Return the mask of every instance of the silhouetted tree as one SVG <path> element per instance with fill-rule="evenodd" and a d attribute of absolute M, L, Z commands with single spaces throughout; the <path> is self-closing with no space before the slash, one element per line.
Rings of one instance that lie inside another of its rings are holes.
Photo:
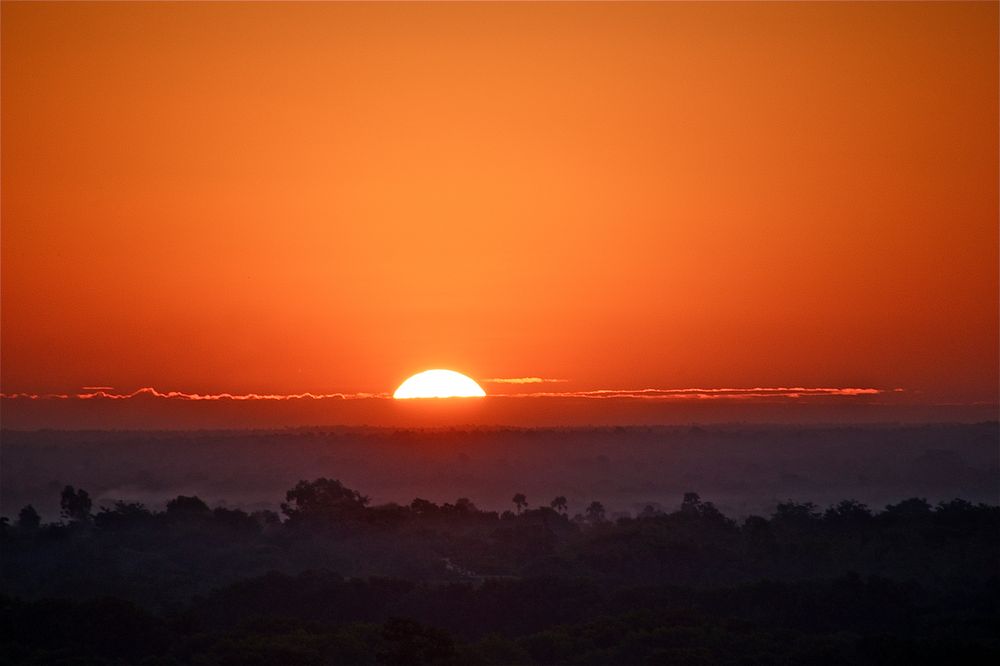
<path fill-rule="evenodd" d="M 886 514 L 893 517 L 900 518 L 923 518 L 931 515 L 932 511 L 931 506 L 925 498 L 911 498 L 894 505 L 892 504 L 886 506 Z"/>
<path fill-rule="evenodd" d="M 683 497 L 680 509 L 683 513 L 694 514 L 698 513 L 702 503 L 699 494 L 695 492 L 686 492 Z"/>
<path fill-rule="evenodd" d="M 265 509 L 254 511 L 250 514 L 260 527 L 267 527 L 280 526 L 281 520 L 279 515 L 275 511 Z"/>
<path fill-rule="evenodd" d="M 282 511 L 293 521 L 306 519 L 307 520 L 340 519 L 360 516 L 370 499 L 343 485 L 339 480 L 320 478 L 313 481 L 301 481 L 292 489 L 286 493 L 286 503 L 281 504 Z"/>
<path fill-rule="evenodd" d="M 524 508 L 528 507 L 528 503 L 526 497 L 523 493 L 518 493 L 513 496 L 512 501 L 515 505 L 518 514 L 520 514 Z"/>
<path fill-rule="evenodd" d="M 33 531 L 38 529 L 41 523 L 40 516 L 33 506 L 29 504 L 22 508 L 18 515 L 17 525 L 18 529 L 28 531 Z"/>
<path fill-rule="evenodd" d="M 417 515 L 428 515 L 437 512 L 439 508 L 436 504 L 428 500 L 420 498 L 415 498 L 410 505 L 410 510 Z"/>
<path fill-rule="evenodd" d="M 213 525 L 240 532 L 250 533 L 258 531 L 259 525 L 257 521 L 243 510 L 237 509 L 230 509 L 222 507 L 216 507 L 211 513 Z"/>
<path fill-rule="evenodd" d="M 775 524 L 784 527 L 801 527 L 806 526 L 818 520 L 820 515 L 815 504 L 811 502 L 799 503 L 790 501 L 783 503 L 779 503 L 773 515 L 772 520 Z"/>
<path fill-rule="evenodd" d="M 964 530 L 971 529 L 978 523 L 992 514 L 1000 513 L 1000 507 L 991 507 L 984 504 L 975 505 L 965 499 L 954 499 L 952 500 L 939 502 L 934 512 L 935 523 L 955 529 Z"/>
<path fill-rule="evenodd" d="M 837 504 L 828 508 L 824 514 L 825 520 L 840 522 L 846 524 L 859 524 L 864 523 L 871 519 L 872 515 L 870 510 L 866 505 L 855 500 L 843 500 Z"/>
<path fill-rule="evenodd" d="M 586 510 L 587 520 L 593 524 L 600 523 L 605 521 L 605 509 L 602 503 L 598 501 L 593 501 Z"/>
<path fill-rule="evenodd" d="M 463 497 L 456 500 L 455 505 L 456 510 L 463 513 L 474 513 L 478 510 L 474 503 L 468 498 Z"/>
<path fill-rule="evenodd" d="M 745 518 L 742 528 L 742 532 L 751 551 L 757 553 L 770 547 L 774 544 L 774 537 L 771 531 L 769 520 L 760 516 L 752 515 Z"/>
<path fill-rule="evenodd" d="M 649 519 L 657 517 L 663 515 L 663 512 L 659 510 L 651 504 L 647 504 L 640 513 L 638 517 L 640 519 Z"/>
<path fill-rule="evenodd" d="M 153 514 L 140 503 L 133 503 L 116 500 L 111 508 L 103 507 L 94 519 L 96 525 L 101 529 L 116 530 L 129 530 L 146 527 L 153 518 Z"/>
<path fill-rule="evenodd" d="M 568 506 L 566 497 L 562 496 L 557 496 L 559 497 L 554 498 L 550 504 L 551 508 L 561 513 L 566 513 Z"/>
<path fill-rule="evenodd" d="M 84 489 L 76 490 L 72 485 L 66 485 L 62 492 L 60 504 L 63 516 L 71 521 L 82 522 L 89 520 L 92 507 L 92 501 L 88 493 Z"/>
<path fill-rule="evenodd" d="M 167 502 L 166 509 L 167 515 L 173 518 L 187 518 L 199 516 L 207 516 L 210 512 L 208 505 L 202 500 L 196 496 L 179 496 Z"/>

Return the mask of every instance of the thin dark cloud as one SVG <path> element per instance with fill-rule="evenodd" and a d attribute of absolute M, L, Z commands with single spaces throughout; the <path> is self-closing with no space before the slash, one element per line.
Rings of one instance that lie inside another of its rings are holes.
<path fill-rule="evenodd" d="M 0 398 L 6 399 L 52 400 L 89 400 L 94 399 L 127 400 L 144 396 L 161 399 L 195 401 L 218 401 L 222 400 L 243 401 L 274 401 L 340 399 L 344 400 L 363 399 L 383 399 L 391 396 L 387 393 L 344 393 L 340 392 L 330 393 L 315 393 L 309 392 L 286 394 L 270 394 L 252 393 L 238 394 L 227 392 L 207 394 L 178 391 L 161 391 L 153 387 L 144 387 L 129 393 L 114 393 L 103 389 L 80 393 L 1 393 Z"/>
<path fill-rule="evenodd" d="M 530 384 L 553 383 L 564 383 L 570 381 L 566 379 L 534 377 L 536 376 L 530 376 L 528 377 L 496 378 L 490 378 L 481 380 L 482 383 L 497 384 Z"/>
<path fill-rule="evenodd" d="M 902 392 L 899 388 L 889 390 L 869 387 L 766 387 L 728 388 L 670 388 L 602 389 L 571 391 L 549 391 L 522 393 L 492 393 L 494 397 L 665 400 L 776 399 L 796 399 L 818 397 L 851 397 L 877 395 L 889 392 Z M 11 400 L 129 400 L 142 397 L 171 400 L 192 401 L 259 401 L 388 399 L 392 394 L 367 392 L 349 393 L 342 392 L 324 393 L 307 392 L 283 394 L 259 393 L 199 393 L 179 391 L 162 391 L 152 387 L 144 387 L 128 393 L 116 393 L 105 387 L 84 387 L 84 393 L 0 393 L 0 398 Z M 501 380 L 484 380 L 484 383 L 531 384 L 562 381 L 530 377 Z"/>
<path fill-rule="evenodd" d="M 780 398 L 796 399 L 814 397 L 878 395 L 887 392 L 883 389 L 863 387 L 754 387 L 752 388 L 679 388 L 603 389 L 576 391 L 550 392 L 539 392 L 512 394 L 504 394 L 508 397 L 547 397 L 601 399 L 682 400 Z M 894 388 L 895 393 L 903 390 Z"/>

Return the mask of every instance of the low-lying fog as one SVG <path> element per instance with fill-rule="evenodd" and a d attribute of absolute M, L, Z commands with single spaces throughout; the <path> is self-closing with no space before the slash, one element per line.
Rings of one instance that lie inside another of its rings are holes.
<path fill-rule="evenodd" d="M 557 495 L 567 496 L 572 513 L 599 499 L 611 514 L 640 511 L 646 505 L 674 509 L 685 491 L 695 491 L 733 517 L 771 512 L 777 502 L 789 499 L 827 504 L 851 497 L 877 508 L 915 495 L 934 502 L 955 497 L 994 504 L 998 503 L 998 423 L 964 425 L 822 427 L 766 426 L 647 427 L 586 429 L 530 429 L 412 430 L 341 428 L 266 431 L 129 432 L 3 431 L 0 476 L 0 513 L 12 518 L 23 505 L 32 503 L 46 519 L 58 518 L 60 491 L 67 483 L 87 490 L 95 500 L 95 509 L 116 499 L 146 502 L 153 509 L 176 495 L 198 495 L 211 504 L 249 509 L 277 508 L 288 489 L 301 479 L 335 478 L 371 497 L 372 503 L 408 503 L 419 496 L 439 503 L 466 496 L 483 509 L 510 509 L 513 493 L 526 493 L 530 505 L 547 504 Z"/>

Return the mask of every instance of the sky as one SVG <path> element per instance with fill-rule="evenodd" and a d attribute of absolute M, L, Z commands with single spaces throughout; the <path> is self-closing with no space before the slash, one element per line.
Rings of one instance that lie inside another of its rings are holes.
<path fill-rule="evenodd" d="M 481 381 L 488 394 L 556 393 L 520 401 L 489 417 L 517 423 L 519 410 L 545 422 L 545 400 L 583 401 L 556 421 L 617 419 L 624 401 L 678 403 L 677 393 L 652 401 L 637 390 L 701 389 L 700 398 L 729 403 L 782 402 L 782 418 L 796 420 L 796 403 L 847 401 L 915 406 L 977 406 L 994 415 L 998 398 L 998 5 L 994 3 L 374 3 L 2 3 L 2 33 L 2 407 L 8 424 L 119 424 L 124 407 L 94 406 L 148 387 L 133 400 L 144 405 L 160 394 L 267 396 L 314 394 L 299 401 L 381 400 L 411 373 L 449 367 Z M 350 404 L 275 415 L 275 423 L 351 421 Z M 563 381 L 534 383 L 484 382 L 525 377 Z M 601 401 L 583 392 L 626 391 Z M 194 423 L 186 410 L 164 422 Z M 808 394 L 825 388 L 875 391 Z"/>

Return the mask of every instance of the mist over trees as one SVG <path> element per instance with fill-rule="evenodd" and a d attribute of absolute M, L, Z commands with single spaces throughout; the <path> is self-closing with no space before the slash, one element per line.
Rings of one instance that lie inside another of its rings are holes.
<path fill-rule="evenodd" d="M 994 423 L 911 426 L 876 425 L 844 427 L 738 426 L 529 429 L 491 428 L 420 430 L 337 428 L 267 431 L 123 432 L 3 431 L 0 440 L 0 506 L 8 516 L 30 503 L 46 521 L 61 517 L 60 493 L 66 485 L 85 488 L 95 506 L 121 499 L 163 510 L 165 498 L 196 495 L 212 505 L 280 512 L 284 494 L 301 479 L 335 478 L 366 493 L 374 504 L 407 503 L 417 497 L 444 504 L 460 497 L 474 498 L 478 507 L 516 512 L 511 495 L 522 493 L 533 507 L 547 504 L 558 494 L 567 497 L 566 513 L 584 513 L 591 501 L 601 501 L 608 517 L 672 506 L 684 492 L 696 490 L 729 516 L 768 515 L 789 497 L 826 506 L 849 496 L 876 508 L 904 497 L 925 497 L 933 503 L 958 497 L 991 504 L 1000 501 L 1000 428 Z"/>
<path fill-rule="evenodd" d="M 886 664 L 995 663 L 1000 657 L 1000 513 L 997 423 L 967 425 L 810 428 L 728 426 L 669 428 L 399 430 L 352 429 L 222 432 L 3 432 L 0 473 L 0 655 L 9 664 L 687 664 Z"/>
<path fill-rule="evenodd" d="M 989 663 L 1000 655 L 995 625 L 1000 616 L 1000 507 L 958 499 L 933 503 L 919 497 L 903 499 L 878 510 L 851 498 L 826 505 L 786 500 L 770 514 L 732 518 L 694 490 L 683 493 L 671 508 L 647 506 L 635 515 L 609 516 L 600 499 L 563 496 L 534 507 L 523 492 L 512 495 L 513 510 L 481 511 L 469 497 L 441 503 L 417 497 L 406 504 L 376 502 L 335 478 L 297 481 L 284 495 L 281 512 L 214 507 L 197 496 L 177 495 L 153 511 L 141 503 L 115 499 L 94 508 L 88 491 L 68 484 L 59 494 L 62 519 L 45 523 L 30 505 L 0 523 L 3 555 L 0 643 L 8 663 L 169 664 L 200 663 L 364 664 L 845 663 Z"/>

